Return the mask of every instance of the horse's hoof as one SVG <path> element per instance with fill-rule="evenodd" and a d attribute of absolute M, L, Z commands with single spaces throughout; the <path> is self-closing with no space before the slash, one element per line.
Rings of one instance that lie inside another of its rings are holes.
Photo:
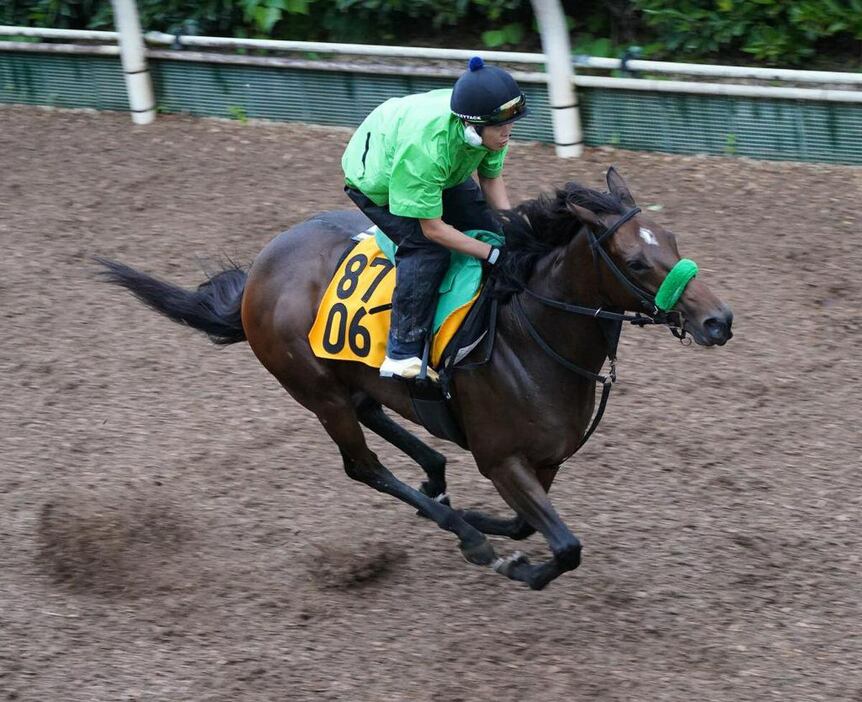
<path fill-rule="evenodd" d="M 492 569 L 497 572 L 508 577 L 512 577 L 512 572 L 514 568 L 520 565 L 529 565 L 529 559 L 522 553 L 516 550 L 513 554 L 506 558 L 501 557 L 496 559 L 491 565 Z"/>
<path fill-rule="evenodd" d="M 482 541 L 473 546 L 465 546 L 462 542 L 459 546 L 463 556 L 468 562 L 475 565 L 486 566 L 492 564 L 496 559 L 496 554 L 491 544 L 487 539 L 483 539 Z"/>

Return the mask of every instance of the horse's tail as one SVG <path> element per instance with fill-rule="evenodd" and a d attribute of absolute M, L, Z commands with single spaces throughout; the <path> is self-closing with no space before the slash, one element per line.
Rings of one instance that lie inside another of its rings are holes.
<path fill-rule="evenodd" d="M 230 267 L 209 278 L 193 292 L 150 276 L 118 262 L 100 258 L 95 259 L 106 268 L 101 273 L 107 281 L 126 288 L 145 304 L 174 321 L 204 332 L 215 344 L 229 344 L 245 341 L 246 337 L 241 320 L 241 303 L 247 274 L 237 266 Z"/>

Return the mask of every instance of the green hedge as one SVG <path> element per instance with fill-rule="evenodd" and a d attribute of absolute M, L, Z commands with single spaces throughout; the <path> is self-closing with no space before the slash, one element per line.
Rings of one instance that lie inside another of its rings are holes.
<path fill-rule="evenodd" d="M 802 65 L 827 48 L 832 67 L 846 70 L 844 59 L 858 67 L 862 53 L 862 0 L 605 0 L 562 0 L 573 37 L 573 53 L 618 57 L 626 45 L 640 43 L 646 57 L 694 60 L 736 59 L 748 56 L 761 63 L 777 65 Z M 143 25 L 146 29 L 207 35 L 379 43 L 409 43 L 416 40 L 448 46 L 475 46 L 479 37 L 487 48 L 539 49 L 530 1 L 526 0 L 281 0 L 137 0 Z M 0 0 L 0 23 L 63 28 L 112 29 L 113 21 L 110 0 Z"/>
<path fill-rule="evenodd" d="M 716 0 L 631 0 L 643 14 L 644 21 L 656 32 L 663 53 L 707 57 L 731 53 L 748 54 L 759 62 L 776 65 L 790 65 L 801 64 L 812 57 L 829 42 L 841 42 L 849 54 L 855 44 L 857 56 L 862 38 L 862 0 Z"/>
<path fill-rule="evenodd" d="M 487 30 L 500 30 L 511 24 L 520 26 L 530 21 L 530 3 L 525 0 L 480 0 L 474 3 L 463 0 L 137 0 L 142 23 L 146 29 L 170 32 L 179 31 L 204 35 L 343 41 L 390 42 L 400 37 L 439 31 L 445 37 L 445 30 L 463 23 L 486 25 Z M 0 23 L 65 28 L 94 29 L 112 29 L 113 18 L 110 0 L 3 0 L 0 4 Z"/>

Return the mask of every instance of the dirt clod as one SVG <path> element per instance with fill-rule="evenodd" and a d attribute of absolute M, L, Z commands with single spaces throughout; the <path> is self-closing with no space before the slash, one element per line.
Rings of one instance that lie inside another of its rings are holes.
<path fill-rule="evenodd" d="M 150 587 L 154 585 L 154 576 L 166 557 L 175 552 L 186 538 L 186 529 L 168 504 L 143 494 L 109 494 L 92 491 L 76 491 L 57 496 L 42 505 L 38 521 L 39 562 L 57 578 L 76 590 L 103 594 L 132 593 L 141 586 Z"/>
<path fill-rule="evenodd" d="M 367 585 L 387 576 L 394 568 L 404 566 L 407 558 L 406 551 L 394 544 L 379 542 L 367 542 L 346 547 L 329 544 L 316 546 L 316 555 L 307 564 L 310 575 L 317 585 L 324 588 L 341 589 L 355 588 Z"/>

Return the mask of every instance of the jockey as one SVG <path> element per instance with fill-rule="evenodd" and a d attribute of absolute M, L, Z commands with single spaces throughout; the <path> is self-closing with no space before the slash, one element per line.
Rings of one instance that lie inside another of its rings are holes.
<path fill-rule="evenodd" d="M 501 230 L 492 209 L 511 209 L 502 173 L 513 122 L 527 114 L 526 99 L 510 74 L 473 56 L 466 71 L 451 88 L 387 100 L 372 111 L 354 133 L 342 157 L 346 194 L 396 245 L 396 279 L 386 357 L 380 369 L 381 376 L 416 377 L 420 371 L 423 347 L 432 332 L 438 288 L 450 264 L 450 249 L 493 264 L 499 263 L 501 250 L 461 233 L 468 229 Z M 477 170 L 481 187 L 471 177 Z"/>

